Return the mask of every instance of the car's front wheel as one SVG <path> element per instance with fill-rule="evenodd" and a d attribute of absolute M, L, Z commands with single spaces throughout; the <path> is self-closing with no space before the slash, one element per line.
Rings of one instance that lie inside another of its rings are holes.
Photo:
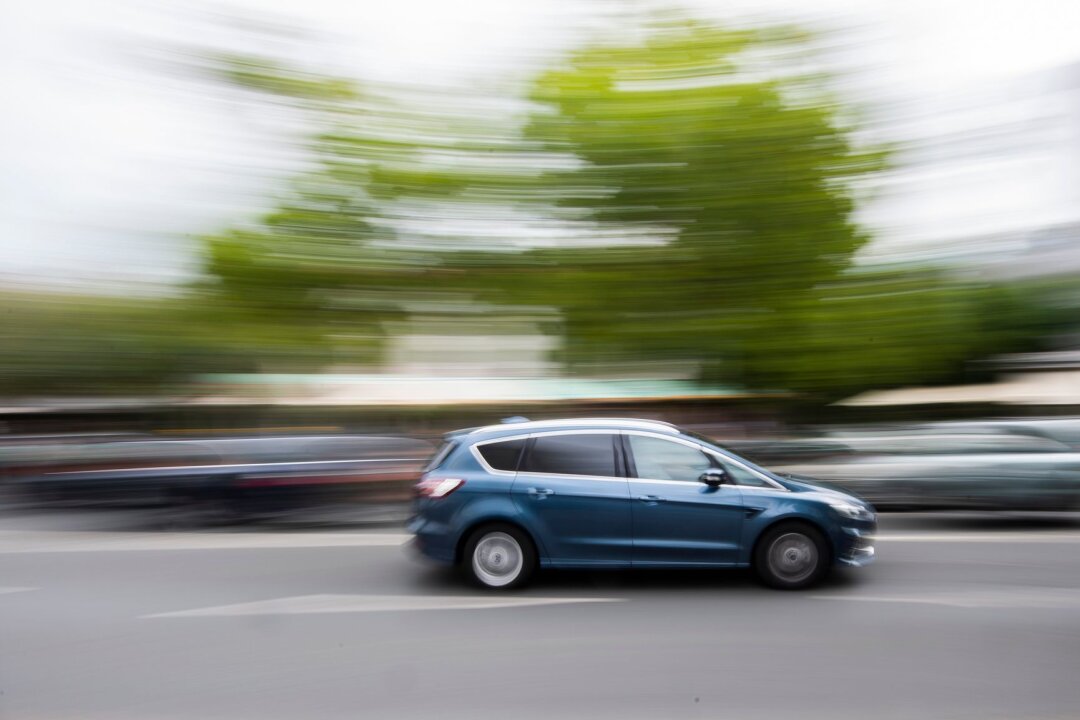
<path fill-rule="evenodd" d="M 474 533 L 466 544 L 462 565 L 467 575 L 478 585 L 492 589 L 510 589 L 523 586 L 534 572 L 537 564 L 537 557 L 531 541 L 522 530 L 510 525 L 492 525 L 481 528 Z"/>
<path fill-rule="evenodd" d="M 791 523 L 778 526 L 767 531 L 758 543 L 754 560 L 755 570 L 764 583 L 774 588 L 794 590 L 811 586 L 821 580 L 829 570 L 830 562 L 828 545 L 819 531 L 811 526 L 799 523 Z"/>

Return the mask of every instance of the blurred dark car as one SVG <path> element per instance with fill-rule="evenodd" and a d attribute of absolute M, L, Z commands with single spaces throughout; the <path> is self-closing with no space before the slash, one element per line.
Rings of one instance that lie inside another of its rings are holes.
<path fill-rule="evenodd" d="M 222 517 L 249 518 L 292 512 L 308 507 L 349 503 L 405 503 L 422 464 L 433 448 L 429 443 L 411 438 L 337 435 L 333 436 L 270 436 L 246 438 L 207 438 L 195 440 L 144 440 L 86 443 L 36 443 L 2 448 L 7 480 L 25 501 L 78 506 L 181 507 L 211 510 Z"/>

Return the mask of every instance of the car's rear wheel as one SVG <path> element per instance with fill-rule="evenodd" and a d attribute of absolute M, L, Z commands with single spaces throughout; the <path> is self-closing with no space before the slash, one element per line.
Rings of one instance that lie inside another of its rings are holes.
<path fill-rule="evenodd" d="M 830 566 L 829 547 L 819 531 L 809 525 L 792 523 L 778 526 L 767 531 L 758 544 L 755 553 L 755 569 L 763 582 L 774 588 L 793 590 L 805 588 L 814 585 L 826 575 Z"/>
<path fill-rule="evenodd" d="M 463 556 L 463 568 L 472 581 L 485 588 L 504 590 L 523 586 L 536 570 L 537 558 L 531 540 L 519 529 L 510 525 L 491 525 L 476 530 L 467 542 Z"/>

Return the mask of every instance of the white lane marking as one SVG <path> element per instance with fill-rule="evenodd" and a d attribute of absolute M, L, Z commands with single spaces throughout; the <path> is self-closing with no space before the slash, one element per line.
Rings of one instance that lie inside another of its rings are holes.
<path fill-rule="evenodd" d="M 874 540 L 882 542 L 925 542 L 948 543 L 1071 543 L 1080 542 L 1080 532 L 1058 531 L 1035 532 L 1017 531 L 979 531 L 973 532 L 938 533 L 916 533 L 878 534 Z"/>
<path fill-rule="evenodd" d="M 493 597 L 471 596 L 411 596 L 323 594 L 280 598 L 268 600 L 146 615 L 141 618 L 218 617 L 237 616 L 377 612 L 489 609 L 579 603 L 598 603 L 621 602 L 622 598 L 580 597 Z"/>
<path fill-rule="evenodd" d="M 40 588 L 32 587 L 0 587 L 0 595 L 23 592 L 36 590 Z"/>
<path fill-rule="evenodd" d="M 849 595 L 827 594 L 810 595 L 811 599 L 879 603 L 923 604 L 959 608 L 1018 608 L 1041 609 L 1080 609 L 1080 589 L 1058 588 L 1026 589 L 990 589 L 908 595 L 901 594 L 893 595 Z"/>
<path fill-rule="evenodd" d="M 194 550 L 357 547 L 384 547 L 401 546 L 412 537 L 404 533 L 213 533 L 79 532 L 2 532 L 0 536 L 0 554 Z"/>

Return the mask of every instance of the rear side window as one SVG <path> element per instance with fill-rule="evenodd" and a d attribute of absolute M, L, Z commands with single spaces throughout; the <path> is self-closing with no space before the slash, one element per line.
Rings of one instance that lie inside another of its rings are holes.
<path fill-rule="evenodd" d="M 424 468 L 422 472 L 430 472 L 439 468 L 459 444 L 456 440 L 451 440 L 443 443 L 432 457 Z"/>
<path fill-rule="evenodd" d="M 523 462 L 520 471 L 525 472 L 615 477 L 614 434 L 567 434 L 536 437 Z"/>
<path fill-rule="evenodd" d="M 493 469 L 512 472 L 516 471 L 521 452 L 525 445 L 526 439 L 519 439 L 488 443 L 477 446 L 477 450 L 483 458 Z"/>

